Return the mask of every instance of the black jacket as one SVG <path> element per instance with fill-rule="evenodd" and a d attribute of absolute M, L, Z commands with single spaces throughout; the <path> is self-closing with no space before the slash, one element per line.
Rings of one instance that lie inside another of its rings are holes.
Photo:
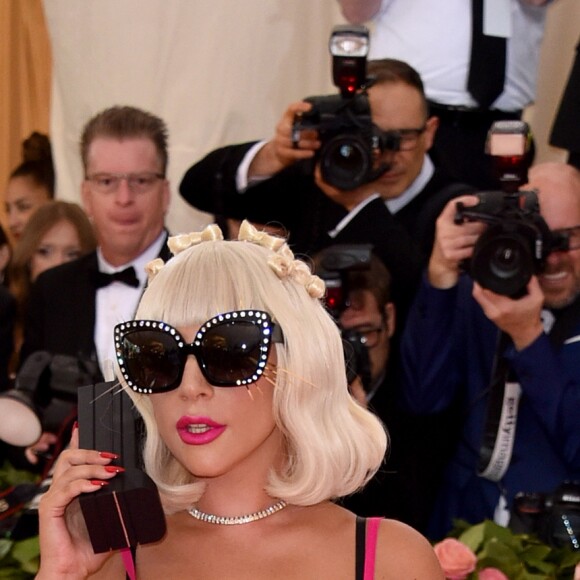
<path fill-rule="evenodd" d="M 180 185 L 180 193 L 187 202 L 198 209 L 215 215 L 267 224 L 282 225 L 289 234 L 289 243 L 295 254 L 311 256 L 318 251 L 333 244 L 348 243 L 371 243 L 375 251 L 388 267 L 393 277 L 393 297 L 398 309 L 398 319 L 402 320 L 420 278 L 420 272 L 430 253 L 434 236 L 435 221 L 448 200 L 474 188 L 453 182 L 437 170 L 422 192 L 406 206 L 393 216 L 382 200 L 377 199 L 367 205 L 334 239 L 327 234 L 348 214 L 343 207 L 329 199 L 313 182 L 313 162 L 299 162 L 252 186 L 240 194 L 236 186 L 236 171 L 253 142 L 218 148 L 188 169 Z"/>
<path fill-rule="evenodd" d="M 50 269 L 40 275 L 31 290 L 24 331 L 24 341 L 20 354 L 21 365 L 31 353 L 42 350 L 55 354 L 69 355 L 98 363 L 94 335 L 96 312 L 96 295 L 97 287 L 95 281 L 98 265 L 97 253 L 95 251 L 78 259 Z M 167 260 L 171 255 L 165 243 L 159 255 L 162 259 Z"/>

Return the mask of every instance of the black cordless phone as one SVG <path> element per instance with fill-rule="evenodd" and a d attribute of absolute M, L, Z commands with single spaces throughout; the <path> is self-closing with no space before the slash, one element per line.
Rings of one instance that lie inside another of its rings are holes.
<path fill-rule="evenodd" d="M 115 453 L 120 457 L 112 461 L 110 465 L 121 465 L 125 471 L 117 475 L 98 491 L 80 496 L 80 504 L 94 551 L 98 553 L 125 548 L 156 541 L 162 538 L 166 530 L 165 518 L 156 486 L 141 468 L 140 452 L 141 422 L 130 398 L 115 380 L 78 388 L 78 401 L 79 447 Z"/>

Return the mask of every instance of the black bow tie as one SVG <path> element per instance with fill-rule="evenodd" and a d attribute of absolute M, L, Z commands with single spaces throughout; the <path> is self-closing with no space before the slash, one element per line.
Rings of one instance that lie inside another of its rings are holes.
<path fill-rule="evenodd" d="M 96 272 L 96 284 L 97 288 L 101 288 L 107 286 L 113 282 L 118 281 L 135 288 L 139 287 L 140 283 L 136 275 L 135 269 L 131 266 L 121 271 L 113 273 Z"/>

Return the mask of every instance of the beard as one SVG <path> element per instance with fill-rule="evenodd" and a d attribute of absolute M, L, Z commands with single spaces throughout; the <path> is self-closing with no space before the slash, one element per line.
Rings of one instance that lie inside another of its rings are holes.
<path fill-rule="evenodd" d="M 568 293 L 564 296 L 560 298 L 551 299 L 548 297 L 545 298 L 544 306 L 550 309 L 555 310 L 561 309 L 566 307 L 573 303 L 580 295 L 580 279 L 575 279 L 575 283 L 573 289 Z"/>

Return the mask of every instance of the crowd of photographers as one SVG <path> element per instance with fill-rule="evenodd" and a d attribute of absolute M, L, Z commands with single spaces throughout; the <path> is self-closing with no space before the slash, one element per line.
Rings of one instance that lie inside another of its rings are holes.
<path fill-rule="evenodd" d="M 498 121 L 489 127 L 487 150 L 496 191 L 477 192 L 474 185 L 454 181 L 429 155 L 439 120 L 430 110 L 419 74 L 406 63 L 393 59 L 372 60 L 362 67 L 363 56 L 349 60 L 340 54 L 340 37 L 345 31 L 338 26 L 330 44 L 334 59 L 333 75 L 340 94 L 291 103 L 281 117 L 272 140 L 227 146 L 212 152 L 189 168 L 180 185 L 180 194 L 197 209 L 284 227 L 296 249 L 310 257 L 328 246 L 341 250 L 348 265 L 349 244 L 369 244 L 391 273 L 393 310 L 397 313 L 396 329 L 385 325 L 384 304 L 375 297 L 366 319 L 357 340 L 371 353 L 385 352 L 370 330 L 379 328 L 389 338 L 380 395 L 366 384 L 366 402 L 383 418 L 392 436 L 392 453 L 381 472 L 361 494 L 345 500 L 364 514 L 378 510 L 411 523 L 436 540 L 450 531 L 455 517 L 475 523 L 489 517 L 507 526 L 518 494 L 535 494 L 557 502 L 556 489 L 561 483 L 580 479 L 580 430 L 573 418 L 580 395 L 576 336 L 579 327 L 572 315 L 580 292 L 576 239 L 580 232 L 580 177 L 572 165 L 540 164 L 527 174 L 532 158 L 530 129 L 520 120 Z M 349 323 L 365 285 L 356 256 L 339 278 L 352 287 L 337 320 L 347 341 L 353 342 Z M 379 273 L 367 279 L 369 293 L 381 286 Z M 541 322 L 546 318 L 567 320 L 550 328 Z M 550 540 L 564 537 L 562 528 L 548 534 Z M 574 495 L 567 494 L 568 508 L 575 509 Z M 365 32 L 353 27 L 354 42 Z"/>
<path fill-rule="evenodd" d="M 367 60 L 364 45 L 368 32 L 362 27 L 336 27 L 332 40 L 334 81 L 340 93 L 289 104 L 277 125 L 272 140 L 230 145 L 209 153 L 189 168 L 179 186 L 181 196 L 193 206 L 230 222 L 246 219 L 286 234 L 295 253 L 314 263 L 328 285 L 327 304 L 344 334 L 346 355 L 356 370 L 352 378 L 353 395 L 383 418 L 393 446 L 382 470 L 364 491 L 342 501 L 360 514 L 393 517 L 406 521 L 435 540 L 448 533 L 456 516 L 476 523 L 487 517 L 508 525 L 518 494 L 538 494 L 554 501 L 553 491 L 563 482 L 580 480 L 580 425 L 575 418 L 580 396 L 579 344 L 580 314 L 580 174 L 571 165 L 552 163 L 530 167 L 528 125 L 519 121 L 490 126 L 490 156 L 495 158 L 497 191 L 480 193 L 473 184 L 454 181 L 429 155 L 439 122 L 430 109 L 420 76 L 408 63 L 393 59 Z M 361 52 L 341 53 L 345 38 Z M 162 220 L 157 223 L 156 244 L 165 236 Z M 167 186 L 155 169 L 159 188 Z M 329 292 L 338 281 L 340 296 Z M 47 349 L 40 339 L 34 349 Z"/>

